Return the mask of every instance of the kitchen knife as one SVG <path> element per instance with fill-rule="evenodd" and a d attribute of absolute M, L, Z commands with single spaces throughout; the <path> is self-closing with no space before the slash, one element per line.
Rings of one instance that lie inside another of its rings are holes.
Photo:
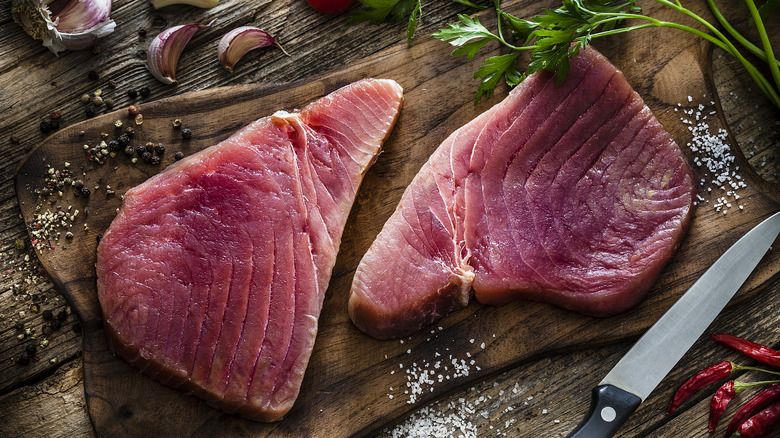
<path fill-rule="evenodd" d="M 592 438 L 611 437 L 662 380 L 726 305 L 754 269 L 780 233 L 780 211 L 756 226 L 730 247 L 659 320 L 638 340 L 592 392 L 591 406 L 587 415 L 575 430 L 569 434 L 568 438 Z"/>

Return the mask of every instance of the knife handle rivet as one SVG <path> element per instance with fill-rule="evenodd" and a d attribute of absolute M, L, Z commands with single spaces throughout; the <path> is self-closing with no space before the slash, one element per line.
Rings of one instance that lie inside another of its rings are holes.
<path fill-rule="evenodd" d="M 615 420 L 617 416 L 615 409 L 609 406 L 603 408 L 600 412 L 601 418 L 606 422 L 611 422 Z"/>

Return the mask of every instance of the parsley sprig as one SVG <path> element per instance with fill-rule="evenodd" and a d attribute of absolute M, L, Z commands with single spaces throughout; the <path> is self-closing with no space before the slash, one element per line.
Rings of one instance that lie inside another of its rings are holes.
<path fill-rule="evenodd" d="M 500 8 L 500 0 L 492 0 L 497 17 L 496 32 L 487 29 L 476 16 L 458 14 L 458 21 L 432 35 L 457 47 L 451 55 L 465 56 L 469 62 L 489 43 L 495 41 L 507 49 L 509 53 L 488 57 L 474 74 L 474 79 L 481 79 L 475 98 L 475 104 L 483 97 L 489 98 L 502 78 L 510 86 L 516 86 L 528 75 L 541 70 L 557 73 L 560 81 L 570 72 L 569 60 L 595 39 L 645 28 L 662 27 L 682 30 L 707 40 L 734 56 L 743 66 L 761 90 L 776 107 L 780 108 L 780 63 L 775 57 L 763 20 L 780 8 L 780 0 L 767 0 L 759 7 L 751 0 L 743 0 L 750 14 L 750 24 L 755 27 L 760 37 L 760 46 L 753 44 L 731 26 L 712 0 L 705 0 L 717 22 L 724 29 L 725 34 L 715 25 L 683 6 L 680 0 L 653 0 L 693 19 L 705 30 L 677 23 L 660 20 L 644 14 L 633 0 L 561 0 L 561 6 L 555 9 L 543 9 L 542 13 L 527 20 L 511 15 Z M 369 21 L 373 23 L 408 18 L 406 37 L 410 45 L 422 13 L 422 0 L 360 0 L 365 7 L 351 17 L 352 22 Z M 765 63 L 769 69 L 771 80 L 762 74 L 756 66 L 746 59 L 741 50 L 745 50 Z M 520 53 L 530 51 L 530 62 L 525 69 L 518 68 Z M 487 7 L 469 0 L 450 0 L 457 3 L 480 9 Z M 627 19 L 630 25 L 621 26 Z"/>
<path fill-rule="evenodd" d="M 753 0 L 744 0 L 760 37 L 762 47 L 755 46 L 731 26 L 712 0 L 705 0 L 719 23 L 731 37 L 726 36 L 714 25 L 683 6 L 679 0 L 654 0 L 699 22 L 708 32 L 687 25 L 661 20 L 645 15 L 633 0 L 563 0 L 560 8 L 543 10 L 541 14 L 526 20 L 508 14 L 500 8 L 500 0 L 493 0 L 497 18 L 497 32 L 492 32 L 480 23 L 476 16 L 458 15 L 458 21 L 432 35 L 457 47 L 451 54 L 457 56 L 466 55 L 469 61 L 489 42 L 496 41 L 510 50 L 509 54 L 493 56 L 486 59 L 473 76 L 481 81 L 475 99 L 475 104 L 483 97 L 490 97 L 502 76 L 509 86 L 516 86 L 526 75 L 542 70 L 558 73 L 558 79 L 562 80 L 570 71 L 569 59 L 574 56 L 594 39 L 645 28 L 662 27 L 677 29 L 696 35 L 709 41 L 736 57 L 762 91 L 776 107 L 780 108 L 780 64 L 775 57 L 762 20 L 780 0 L 770 0 L 759 10 Z M 768 79 L 746 58 L 735 43 L 768 64 L 773 82 Z M 518 55 L 524 51 L 531 51 L 531 60 L 524 74 L 516 66 Z M 631 26 L 620 27 L 625 20 L 631 20 Z M 510 29 L 511 35 L 504 35 L 503 25 Z"/>

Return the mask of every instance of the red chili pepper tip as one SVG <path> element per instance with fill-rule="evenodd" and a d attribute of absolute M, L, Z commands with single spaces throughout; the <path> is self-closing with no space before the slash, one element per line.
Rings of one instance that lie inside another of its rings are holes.
<path fill-rule="evenodd" d="M 734 388 L 734 380 L 731 380 L 722 385 L 713 396 L 710 403 L 710 411 L 708 425 L 709 432 L 713 432 L 717 426 L 720 418 L 730 401 L 734 399 L 737 395 L 737 394 Z"/>
<path fill-rule="evenodd" d="M 675 410 L 688 398 L 698 390 L 729 376 L 732 371 L 732 363 L 729 361 L 724 361 L 710 366 L 700 371 L 691 377 L 678 388 L 673 397 L 667 410 L 667 415 L 672 413 Z"/>
<path fill-rule="evenodd" d="M 729 425 L 724 438 L 730 437 L 744 423 L 750 418 L 766 407 L 780 400 L 780 384 L 772 384 L 757 394 L 736 413 Z"/>
<path fill-rule="evenodd" d="M 737 336 L 722 334 L 711 335 L 711 340 L 715 342 L 733 349 L 757 361 L 771 366 L 776 368 L 780 368 L 780 352 L 763 345 L 752 342 Z"/>

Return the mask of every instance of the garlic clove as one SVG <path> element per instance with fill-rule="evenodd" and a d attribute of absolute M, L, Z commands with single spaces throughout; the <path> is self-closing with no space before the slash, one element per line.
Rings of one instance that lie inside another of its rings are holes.
<path fill-rule="evenodd" d="M 180 4 L 185 4 L 194 6 L 202 8 L 211 8 L 216 6 L 219 0 L 151 0 L 151 3 L 154 8 L 157 9 L 171 5 Z"/>
<path fill-rule="evenodd" d="M 13 19 L 32 37 L 43 41 L 43 45 L 48 48 L 56 55 L 65 50 L 78 50 L 90 47 L 99 39 L 113 32 L 116 26 L 115 22 L 110 19 L 111 7 L 111 0 L 13 0 L 11 10 Z M 59 10 L 52 11 L 50 7 L 55 7 Z"/>
<path fill-rule="evenodd" d="M 205 25 L 198 23 L 190 23 L 169 28 L 157 35 L 151 43 L 147 52 L 147 67 L 154 77 L 165 84 L 172 84 L 177 82 L 175 76 L 176 69 L 180 55 L 184 48 L 190 40 L 197 30 L 210 27 L 211 23 Z"/>
<path fill-rule="evenodd" d="M 109 19 L 112 5 L 110 0 L 104 1 L 69 1 L 61 11 L 55 16 L 60 19 L 57 24 L 57 28 L 60 32 L 67 33 L 81 33 L 93 28 Z"/>
<path fill-rule="evenodd" d="M 223 36 L 218 45 L 218 52 L 220 63 L 232 73 L 235 65 L 245 54 L 254 49 L 275 45 L 279 47 L 285 55 L 289 55 L 271 35 L 264 31 L 256 27 L 250 26 L 243 26 L 232 30 Z"/>

